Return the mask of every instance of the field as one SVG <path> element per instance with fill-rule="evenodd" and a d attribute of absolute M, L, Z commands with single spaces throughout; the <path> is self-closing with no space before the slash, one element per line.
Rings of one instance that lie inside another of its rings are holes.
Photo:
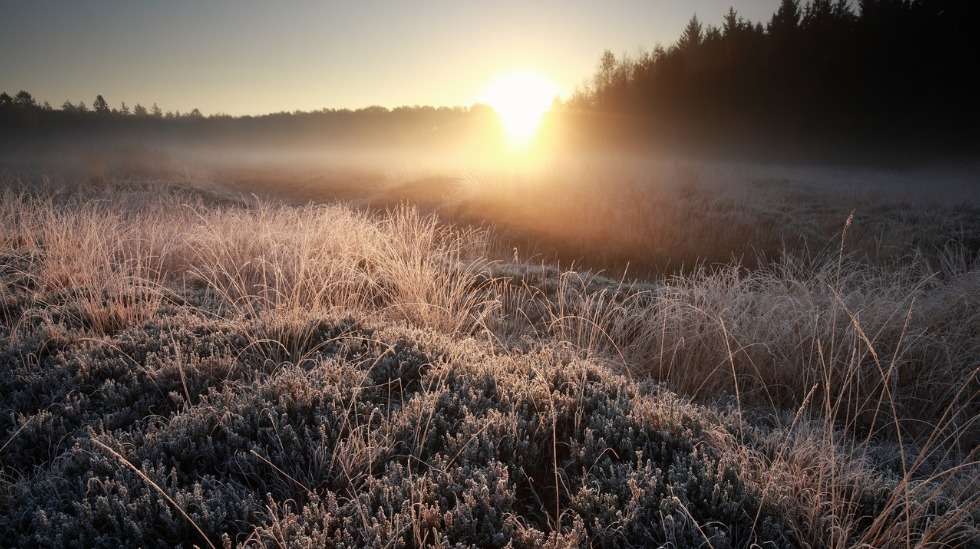
<path fill-rule="evenodd" d="M 0 546 L 334 546 L 694 547 L 977 547 L 980 536 L 980 376 L 980 206 L 925 201 L 917 193 L 875 182 L 830 187 L 801 183 L 798 174 L 744 174 L 735 185 L 708 169 L 664 164 L 640 178 L 587 170 L 463 178 L 363 176 L 345 185 L 303 172 L 219 169 L 164 178 L 3 176 L 0 192 Z"/>

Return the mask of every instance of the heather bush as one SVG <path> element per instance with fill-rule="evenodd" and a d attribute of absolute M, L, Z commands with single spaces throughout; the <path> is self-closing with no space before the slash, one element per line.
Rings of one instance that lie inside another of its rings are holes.
<path fill-rule="evenodd" d="M 21 367 L 5 384 L 18 386 L 4 405 L 4 415 L 18 420 L 4 431 L 19 431 L 5 449 L 5 468 L 13 479 L 4 498 L 4 529 L 21 533 L 15 544 L 67 545 L 148 545 L 203 541 L 146 480 L 92 443 L 93 439 L 116 450 L 177 502 L 211 540 L 271 541 L 288 530 L 289 540 L 360 545 L 410 544 L 441 539 L 483 545 L 556 543 L 579 536 L 604 544 L 701 543 L 706 539 L 716 546 L 742 546 L 756 540 L 787 544 L 790 535 L 770 508 L 753 529 L 760 501 L 712 441 L 713 422 L 702 418 L 698 409 L 668 394 L 646 396 L 627 379 L 557 348 L 524 355 L 491 357 L 476 341 L 455 342 L 432 332 L 358 329 L 347 321 L 334 321 L 324 338 L 334 341 L 300 364 L 274 364 L 244 352 L 248 338 L 213 321 L 180 316 L 105 340 L 69 343 L 38 365 Z"/>

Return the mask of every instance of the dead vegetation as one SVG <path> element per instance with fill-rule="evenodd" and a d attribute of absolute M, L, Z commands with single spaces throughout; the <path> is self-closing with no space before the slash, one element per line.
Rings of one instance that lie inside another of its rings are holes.
<path fill-rule="evenodd" d="M 223 545 L 278 546 L 404 546 L 465 544 L 483 546 L 672 546 L 951 547 L 976 545 L 980 512 L 980 466 L 977 462 L 980 335 L 980 265 L 975 251 L 960 242 L 937 248 L 869 255 L 860 213 L 827 235 L 813 222 L 820 246 L 787 246 L 764 215 L 688 185 L 663 190 L 651 206 L 669 213 L 652 228 L 633 229 L 646 215 L 623 212 L 625 231 L 563 235 L 584 249 L 662 231 L 660 239 L 642 245 L 666 258 L 717 256 L 736 243 L 773 249 L 764 262 L 715 264 L 683 259 L 691 267 L 639 282 L 521 262 L 490 230 L 450 223 L 406 205 L 374 213 L 344 205 L 288 205 L 257 198 L 229 199 L 166 183 L 112 182 L 93 187 L 5 181 L 0 192 L 0 517 L 1 544 L 13 546 Z M 588 201 L 570 191 L 561 215 L 573 213 Z M 548 230 L 574 226 L 575 215 Z"/>

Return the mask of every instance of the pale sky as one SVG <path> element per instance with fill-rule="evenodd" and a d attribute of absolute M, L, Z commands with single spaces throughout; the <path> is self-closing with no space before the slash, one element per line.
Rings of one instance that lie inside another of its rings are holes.
<path fill-rule="evenodd" d="M 518 71 L 535 71 L 554 81 L 566 96 L 592 74 L 602 50 L 630 53 L 673 42 L 694 12 L 705 22 L 718 24 L 730 4 L 752 21 L 768 20 L 779 0 L 738 0 L 480 1 L 450 0 L 407 2 L 364 0 L 358 2 L 229 0 L 74 0 L 0 0 L 0 89 L 12 94 L 23 88 L 57 107 L 66 99 L 90 103 L 101 92 L 112 105 L 157 102 L 164 110 L 200 108 L 204 113 L 247 114 L 340 107 L 419 105 L 471 105 L 497 75 Z"/>

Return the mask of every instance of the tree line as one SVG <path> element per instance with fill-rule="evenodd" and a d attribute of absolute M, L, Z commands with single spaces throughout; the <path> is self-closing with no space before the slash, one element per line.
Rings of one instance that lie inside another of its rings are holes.
<path fill-rule="evenodd" d="M 605 51 L 592 78 L 558 109 L 561 115 L 599 143 L 617 143 L 615 135 L 639 144 L 651 139 L 659 142 L 730 147 L 756 143 L 769 150 L 776 144 L 794 143 L 804 149 L 889 147 L 898 150 L 973 151 L 980 140 L 980 88 L 976 74 L 980 59 L 980 0 L 783 0 L 767 22 L 748 21 L 731 7 L 718 26 L 703 23 L 695 14 L 675 43 L 630 56 Z M 455 127 L 474 117 L 486 120 L 487 107 L 455 108 L 420 107 L 347 109 L 234 117 L 220 114 L 205 116 L 199 110 L 164 112 L 157 104 L 111 107 L 101 94 L 91 104 L 66 102 L 58 109 L 37 101 L 25 90 L 14 95 L 0 94 L 0 135 L 48 134 L 65 129 L 119 128 L 164 131 L 182 127 L 186 135 L 220 135 L 238 138 L 249 132 L 342 136 L 354 133 L 387 136 L 392 128 L 412 140 L 434 128 Z"/>
<path fill-rule="evenodd" d="M 859 0 L 855 5 L 847 0 L 783 0 L 766 24 L 748 21 L 730 7 L 719 26 L 703 24 L 695 14 L 674 44 L 632 56 L 604 52 L 592 80 L 576 93 L 570 104 L 581 110 L 628 115 L 638 130 L 659 133 L 670 132 L 696 140 L 731 140 L 753 135 L 810 140 L 841 139 L 892 142 L 896 136 L 933 144 L 942 137 L 976 138 L 980 93 L 977 82 L 980 3 L 973 0 Z"/>
<path fill-rule="evenodd" d="M 488 107 L 477 105 L 468 108 L 454 107 L 406 106 L 391 109 L 379 106 L 356 109 L 326 109 L 239 116 L 220 114 L 206 115 L 196 108 L 186 112 L 164 111 L 154 102 L 149 108 L 137 103 L 130 107 L 125 101 L 113 108 L 101 93 L 91 103 L 66 101 L 58 108 L 36 100 L 31 93 L 23 90 L 12 96 L 6 92 L 0 92 L 0 143 L 5 149 L 30 147 L 39 143 L 64 144 L 81 141 L 91 144 L 108 142 L 117 143 L 135 142 L 148 143 L 177 142 L 188 145 L 220 145 L 293 146 L 303 144 L 421 144 L 456 139 L 475 124 L 484 124 L 493 116 Z"/>
<path fill-rule="evenodd" d="M 0 114 L 8 120 L 32 121 L 32 114 L 36 119 L 37 113 L 56 113 L 49 116 L 66 118 L 70 115 L 98 115 L 118 118 L 123 117 L 166 119 L 206 119 L 219 120 L 264 118 L 290 116 L 296 117 L 309 116 L 313 117 L 333 114 L 348 115 L 355 114 L 372 115 L 392 113 L 399 114 L 408 112 L 429 113 L 461 113 L 480 109 L 484 106 L 475 106 L 471 108 L 457 107 L 404 106 L 391 109 L 379 105 L 356 109 L 337 109 L 327 108 L 311 111 L 282 112 L 257 115 L 235 116 L 219 113 L 206 116 L 197 107 L 184 113 L 179 110 L 165 112 L 154 102 L 149 108 L 138 103 L 131 107 L 124 101 L 117 107 L 112 107 L 102 94 L 98 94 L 90 107 L 83 100 L 76 103 L 66 100 L 57 110 L 48 101 L 38 102 L 29 91 L 22 90 L 12 97 L 5 91 L 0 91 Z"/>
<path fill-rule="evenodd" d="M 165 113 L 155 102 L 148 108 L 136 102 L 131 109 L 124 100 L 118 107 L 111 107 L 104 97 L 100 93 L 92 103 L 91 109 L 83 100 L 76 103 L 67 100 L 60 106 L 60 113 L 91 113 L 105 115 L 149 117 L 173 119 L 182 117 L 199 118 L 204 116 L 197 107 L 183 115 L 180 111 L 169 111 Z M 55 110 L 48 101 L 38 102 L 29 92 L 22 90 L 12 97 L 6 91 L 0 92 L 0 112 L 7 114 L 26 114 L 32 111 L 54 112 Z"/>

